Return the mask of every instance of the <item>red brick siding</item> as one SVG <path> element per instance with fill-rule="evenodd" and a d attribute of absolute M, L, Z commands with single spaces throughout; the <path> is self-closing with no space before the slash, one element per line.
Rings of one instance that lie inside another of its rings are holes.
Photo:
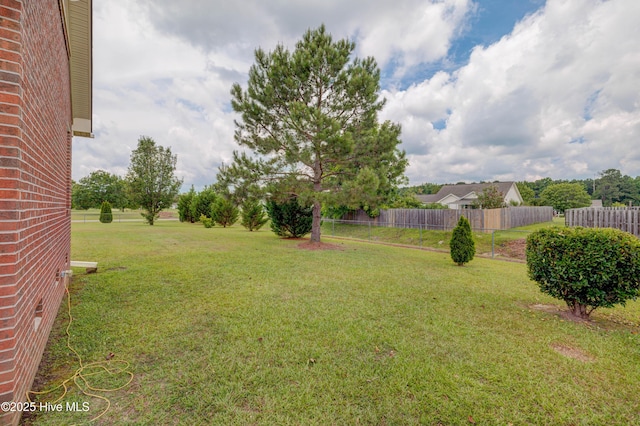
<path fill-rule="evenodd" d="M 15 0 L 0 0 L 0 120 L 0 401 L 24 401 L 26 392 L 30 388 L 66 285 L 58 275 L 68 268 L 70 245 L 71 103 L 68 59 L 58 0 L 19 1 Z M 16 424 L 20 416 L 0 414 L 0 424 Z M 36 308 L 41 300 L 43 305 L 40 325 L 35 329 Z"/>

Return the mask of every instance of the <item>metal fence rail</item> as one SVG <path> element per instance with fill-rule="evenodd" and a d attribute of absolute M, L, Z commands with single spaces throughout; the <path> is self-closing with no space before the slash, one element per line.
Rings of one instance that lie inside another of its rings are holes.
<path fill-rule="evenodd" d="M 421 247 L 441 248 L 446 250 L 451 229 L 441 224 L 426 224 L 379 222 L 323 218 L 323 233 L 336 237 L 357 239 L 366 241 L 391 243 Z M 525 236 L 533 231 L 494 229 L 475 229 L 474 232 L 482 234 L 491 234 L 491 256 L 494 257 L 496 253 L 496 236 L 501 234 L 516 233 Z M 443 240 L 438 241 L 436 245 L 424 245 L 433 241 L 433 234 L 429 234 L 432 230 L 446 233 L 437 236 Z"/>

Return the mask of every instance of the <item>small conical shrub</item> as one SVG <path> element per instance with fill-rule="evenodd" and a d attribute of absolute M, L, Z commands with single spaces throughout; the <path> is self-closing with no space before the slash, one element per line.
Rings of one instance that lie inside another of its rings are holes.
<path fill-rule="evenodd" d="M 450 242 L 450 254 L 452 259 L 458 266 L 462 266 L 466 263 L 472 260 L 475 254 L 475 244 L 473 240 L 470 224 L 468 220 L 463 216 L 461 216 L 456 227 L 454 228 Z"/>
<path fill-rule="evenodd" d="M 258 201 L 254 200 L 246 200 L 242 205 L 242 219 L 241 223 L 243 227 L 244 227 L 250 231 L 259 230 L 268 220 L 263 207 Z"/>
<path fill-rule="evenodd" d="M 211 204 L 211 218 L 218 224 L 224 227 L 230 226 L 234 224 L 238 219 L 239 211 L 232 202 L 224 198 L 220 197 L 215 202 Z"/>
<path fill-rule="evenodd" d="M 101 206 L 100 217 L 99 219 L 101 223 L 111 223 L 113 219 L 111 204 L 107 201 L 104 201 Z"/>

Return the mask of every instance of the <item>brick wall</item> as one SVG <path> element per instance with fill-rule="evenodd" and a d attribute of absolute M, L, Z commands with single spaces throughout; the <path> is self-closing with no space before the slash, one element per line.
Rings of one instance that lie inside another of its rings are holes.
<path fill-rule="evenodd" d="M 71 120 L 69 65 L 62 20 L 58 0 L 0 0 L 0 401 L 24 401 L 26 392 L 30 388 L 67 283 L 60 273 L 68 269 L 70 242 L 70 208 Z M 17 414 L 0 414 L 0 424 L 16 424 L 20 418 Z"/>

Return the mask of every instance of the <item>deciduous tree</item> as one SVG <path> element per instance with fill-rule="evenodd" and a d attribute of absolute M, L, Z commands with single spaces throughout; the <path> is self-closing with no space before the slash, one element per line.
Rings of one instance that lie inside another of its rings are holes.
<path fill-rule="evenodd" d="M 82 178 L 72 186 L 72 204 L 74 208 L 84 209 L 93 208 L 99 208 L 104 201 L 108 201 L 113 208 L 123 209 L 128 205 L 128 201 L 126 193 L 126 185 L 124 179 L 117 175 L 109 173 L 103 170 L 97 170 Z"/>
<path fill-rule="evenodd" d="M 600 172 L 600 178 L 596 180 L 596 196 L 602 200 L 603 206 L 610 206 L 615 202 L 620 201 L 621 195 L 620 189 L 622 181 L 622 175 L 620 171 L 616 169 L 609 169 Z"/>
<path fill-rule="evenodd" d="M 579 184 L 561 183 L 549 185 L 540 195 L 541 200 L 543 205 L 551 206 L 560 213 L 564 213 L 565 209 L 585 207 L 591 205 L 591 200 L 585 189 Z"/>
<path fill-rule="evenodd" d="M 496 185 L 490 185 L 483 190 L 480 194 L 478 194 L 477 198 L 474 202 L 474 206 L 478 208 L 486 209 L 490 209 L 501 208 L 505 206 L 504 198 L 504 194 L 500 191 Z"/>
<path fill-rule="evenodd" d="M 523 181 L 521 182 L 517 182 L 516 184 L 525 205 L 531 205 L 535 197 L 535 192 L 531 187 L 528 182 Z"/>
<path fill-rule="evenodd" d="M 183 181 L 175 176 L 177 156 L 172 154 L 170 148 L 165 148 L 156 144 L 152 138 L 143 135 L 138 141 L 138 147 L 132 151 L 127 177 L 128 186 L 131 198 L 136 204 L 141 206 L 145 211 L 142 215 L 152 226 L 162 210 L 170 207 L 175 200 Z"/>

